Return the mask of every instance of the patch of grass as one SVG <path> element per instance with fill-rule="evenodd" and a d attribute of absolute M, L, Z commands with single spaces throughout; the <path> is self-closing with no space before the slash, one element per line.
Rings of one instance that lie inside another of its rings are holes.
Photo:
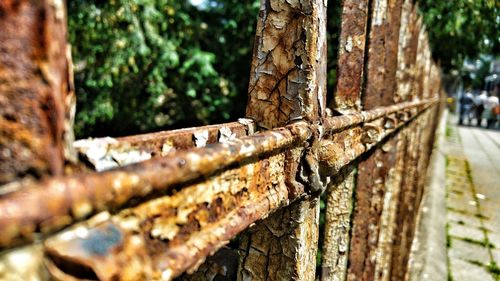
<path fill-rule="evenodd" d="M 485 267 L 485 263 L 484 265 L 482 262 L 475 260 L 465 260 L 468 262 L 474 265 L 482 267 Z"/>
<path fill-rule="evenodd" d="M 446 240 L 446 249 L 447 253 L 446 257 L 447 275 L 447 280 L 450 281 L 454 281 L 451 270 L 451 265 L 449 255 L 449 249 L 450 249 L 452 244 L 451 237 L 449 233 L 450 226 L 449 222 L 446 222 L 445 228 Z"/>
<path fill-rule="evenodd" d="M 447 138 L 451 137 L 452 133 L 453 133 L 453 129 L 449 126 L 447 126 L 445 131 L 445 135 Z"/>
<path fill-rule="evenodd" d="M 491 230 L 485 227 L 482 226 L 478 228 L 482 229 L 481 230 L 487 233 L 487 232 L 491 232 Z"/>
<path fill-rule="evenodd" d="M 487 271 L 491 274 L 492 274 L 495 280 L 500 280 L 500 268 L 496 263 L 495 261 L 491 261 L 486 267 Z"/>
<path fill-rule="evenodd" d="M 446 246 L 448 249 L 451 248 L 452 243 L 451 238 L 451 236 L 449 234 L 450 224 L 447 222 L 445 226 L 446 236 Z"/>
<path fill-rule="evenodd" d="M 453 236 L 454 239 L 462 240 L 463 241 L 472 244 L 478 245 L 482 247 L 491 248 L 495 248 L 495 246 L 487 240 L 476 240 L 471 238 L 465 237 L 466 238 L 462 237 Z"/>
<path fill-rule="evenodd" d="M 447 207 L 447 210 L 450 211 L 466 215 L 470 216 L 474 216 L 475 215 L 464 210 L 457 209 L 452 207 Z"/>
<path fill-rule="evenodd" d="M 475 214 L 474 216 L 481 219 L 490 219 L 488 217 L 478 213 L 479 214 Z"/>

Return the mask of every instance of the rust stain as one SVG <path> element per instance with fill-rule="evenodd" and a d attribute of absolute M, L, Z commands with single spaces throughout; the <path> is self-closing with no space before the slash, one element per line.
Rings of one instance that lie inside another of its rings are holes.
<path fill-rule="evenodd" d="M 285 154 L 281 152 L 262 160 L 255 159 L 249 163 L 237 168 L 225 171 L 218 175 L 183 188 L 173 195 L 159 198 L 125 210 L 114 216 L 100 214 L 90 220 L 61 233 L 45 242 L 45 247 L 48 258 L 56 267 L 51 269 L 54 274 L 62 273 L 80 279 L 90 278 L 93 274 L 102 280 L 170 280 L 185 271 L 190 272 L 194 271 L 208 254 L 213 253 L 236 234 L 258 219 L 267 216 L 271 211 L 288 204 L 288 193 L 284 178 L 284 160 Z M 84 276 L 78 268 L 88 268 Z"/>
<path fill-rule="evenodd" d="M 149 198 L 145 195 L 169 191 L 173 186 L 210 174 L 236 163 L 240 163 L 263 154 L 295 145 L 305 147 L 303 143 L 312 137 L 306 123 L 297 123 L 287 127 L 236 139 L 231 143 L 217 144 L 185 151 L 178 151 L 163 157 L 156 158 L 136 164 L 100 173 L 84 173 L 65 177 L 49 179 L 39 182 L 21 182 L 14 192 L 8 193 L 0 197 L 0 224 L 5 231 L 0 240 L 1 247 L 10 246 L 32 240 L 35 232 L 50 233 L 75 221 L 83 219 L 102 210 L 116 210 L 127 204 L 131 198 Z M 325 118 L 323 129 L 326 135 L 359 123 L 364 120 L 369 121 L 402 111 L 407 121 L 416 116 L 417 111 L 407 112 L 408 108 L 420 106 L 422 110 L 433 104 L 436 100 L 409 103 L 353 114 L 353 118 L 344 116 Z M 346 163 L 362 153 L 363 147 L 349 144 L 355 150 L 346 156 L 330 155 L 334 158 L 345 157 L 339 163 Z M 299 167 L 287 167 L 287 175 L 294 175 Z M 304 192 L 300 185 L 295 185 L 300 188 L 293 192 L 298 196 Z M 322 155 L 325 163 L 333 161 Z M 393 129 L 383 129 L 388 135 Z M 341 164 L 329 164 L 339 168 Z M 405 122 L 400 122 L 398 126 L 402 126 Z M 350 124 L 346 121 L 356 121 Z M 48 202 L 47 197 L 53 199 Z M 355 141 L 347 138 L 346 141 Z M 294 187 L 289 184 L 290 190 Z M 343 151 L 332 151 L 338 153 Z M 370 148 L 373 144 L 366 147 Z"/>
<path fill-rule="evenodd" d="M 0 61 L 0 150 L 0 185 L 27 176 L 39 178 L 45 175 L 61 175 L 63 171 L 65 138 L 70 134 L 65 126 L 69 112 L 65 105 L 67 99 L 73 96 L 71 79 L 69 78 L 71 61 L 67 61 L 66 31 L 64 7 L 52 5 L 52 1 L 3 1 L 0 5 Z"/>
<path fill-rule="evenodd" d="M 235 140 L 231 143 L 217 144 L 205 147 L 182 151 L 136 164 L 100 173 L 85 173 L 65 177 L 48 179 L 34 184 L 28 183 L 18 191 L 6 194 L 0 198 L 0 227 L 6 230 L 0 239 L 0 247 L 31 241 L 35 232 L 50 233 L 71 223 L 103 210 L 115 210 L 125 205 L 130 204 L 129 200 L 136 198 L 148 199 L 147 195 L 169 192 L 175 186 L 203 176 L 208 176 L 233 164 L 241 163 L 264 154 L 296 145 L 300 145 L 310 137 L 309 128 L 300 123 L 286 127 Z M 45 200 L 48 196 L 52 200 Z"/>
<path fill-rule="evenodd" d="M 361 94 L 363 82 L 363 77 L 365 57 L 366 34 L 367 30 L 368 12 L 368 0 L 347 0 L 343 2 L 339 54 L 338 53 L 337 86 L 333 103 L 331 107 L 343 114 L 347 114 L 361 110 Z"/>
<path fill-rule="evenodd" d="M 256 121 L 258 126 L 267 129 L 283 126 L 294 120 L 300 120 L 315 121 L 323 114 L 326 101 L 326 78 L 319 76 L 320 70 L 326 70 L 323 58 L 326 53 L 326 2 L 317 0 L 294 1 L 276 0 L 262 2 L 257 27 L 250 79 L 249 92 L 249 98 L 246 116 Z"/>
<path fill-rule="evenodd" d="M 443 107 L 440 69 L 432 60 L 426 29 L 412 0 L 344 0 L 342 10 L 337 89 L 330 111 L 342 114 L 334 117 L 326 111 L 326 0 L 278 0 L 262 1 L 257 28 L 249 89 L 249 102 L 245 118 L 236 122 L 119 138 L 102 138 L 72 142 L 71 127 L 74 105 L 70 55 L 66 41 L 65 12 L 63 2 L 57 0 L 33 1 L 0 1 L 0 185 L 0 250 L 42 239 L 46 266 L 52 278 L 59 280 L 171 280 L 185 273 L 193 273 L 211 255 L 222 249 L 194 275 L 183 280 L 215 280 L 226 273 L 217 261 L 229 240 L 246 229 L 240 238 L 238 271 L 228 275 L 239 280 L 314 280 L 319 231 L 319 196 L 327 188 L 327 203 L 322 280 L 404 280 L 415 224 L 416 213 L 422 198 L 425 172 L 428 164 L 440 111 Z M 76 161 L 75 149 L 97 172 L 86 171 L 80 164 L 64 165 L 64 161 Z M 354 171 L 357 161 L 359 170 L 356 182 Z M 350 222 L 353 203 L 354 207 L 352 230 Z M 0 262 L 8 261 L 9 257 L 4 255 Z"/>

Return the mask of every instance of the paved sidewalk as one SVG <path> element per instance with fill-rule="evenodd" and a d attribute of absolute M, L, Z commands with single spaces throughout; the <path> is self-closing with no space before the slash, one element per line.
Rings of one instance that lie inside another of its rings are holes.
<path fill-rule="evenodd" d="M 449 280 L 460 281 L 477 281 L 500 280 L 500 140 L 500 132 L 473 127 L 455 126 L 456 122 L 450 121 L 446 131 L 446 141 L 444 150 L 446 155 L 446 194 L 447 216 L 447 240 Z"/>

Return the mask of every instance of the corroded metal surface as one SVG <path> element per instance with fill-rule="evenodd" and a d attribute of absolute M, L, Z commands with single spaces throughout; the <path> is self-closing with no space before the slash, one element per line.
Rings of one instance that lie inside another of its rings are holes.
<path fill-rule="evenodd" d="M 344 0 L 342 8 L 342 19 L 337 71 L 337 86 L 332 108 L 343 114 L 355 112 L 361 110 L 361 92 L 362 88 L 365 57 L 366 34 L 368 17 L 368 0 Z"/>
<path fill-rule="evenodd" d="M 79 154 L 91 164 L 93 169 L 100 171 L 106 170 L 139 162 L 152 158 L 166 156 L 180 150 L 184 150 L 196 147 L 204 147 L 210 144 L 219 143 L 226 143 L 245 136 L 251 135 L 255 133 L 255 125 L 253 121 L 249 119 L 241 118 L 239 122 L 235 122 L 169 131 L 145 134 L 116 138 L 109 137 L 93 139 L 84 139 L 76 141 L 74 145 Z"/>
<path fill-rule="evenodd" d="M 396 94 L 394 98 L 394 102 L 398 103 L 402 101 L 411 100 L 412 98 L 412 87 L 411 82 L 413 70 L 412 52 L 415 44 L 415 15 L 413 1 L 409 0 L 405 0 L 403 4 L 401 19 L 401 25 L 399 33 L 398 60 L 398 65 L 396 74 L 397 88 Z"/>
<path fill-rule="evenodd" d="M 349 249 L 351 224 L 351 216 L 353 205 L 352 195 L 354 190 L 356 172 L 353 165 L 347 167 L 345 171 L 330 182 L 327 192 L 327 197 L 325 219 L 325 234 L 323 246 L 321 270 L 321 280 L 325 281 L 334 280 L 345 280 Z"/>
<path fill-rule="evenodd" d="M 266 216 L 269 212 L 286 204 L 288 199 L 284 173 L 284 153 L 277 153 L 264 160 L 253 159 L 237 168 L 224 171 L 218 175 L 183 188 L 173 195 L 162 197 L 123 211 L 114 216 L 103 213 L 88 221 L 45 241 L 45 249 L 54 266 L 50 273 L 68 275 L 82 279 L 91 279 L 93 273 L 101 280 L 169 280 L 187 270 L 189 272 L 196 268 L 205 256 L 215 252 L 219 247 L 225 244 L 236 234 L 258 219 Z M 87 273 L 72 269 L 75 264 L 88 268 Z"/>
<path fill-rule="evenodd" d="M 279 210 L 270 217 L 257 224 L 242 235 L 240 245 L 240 251 L 245 253 L 240 262 L 238 280 L 244 281 L 249 280 L 314 280 L 315 272 L 315 262 L 317 247 L 319 211 L 319 199 L 312 198 L 297 202 L 288 207 Z"/>
<path fill-rule="evenodd" d="M 0 160 L 0 184 L 15 180 L 28 175 L 37 178 L 47 175 L 59 175 L 63 173 L 65 141 L 69 112 L 65 105 L 73 98 L 72 87 L 69 74 L 66 38 L 66 17 L 63 2 L 54 0 L 34 1 L 24 0 L 20 1 L 1 1 L 0 6 Z"/>
<path fill-rule="evenodd" d="M 29 271 L 43 279 L 48 272 L 55 280 L 171 280 L 185 272 L 192 273 L 211 255 L 215 253 L 195 274 L 182 276 L 183 280 L 217 280 L 224 278 L 243 280 L 315 280 L 319 230 L 319 196 L 328 186 L 325 234 L 321 280 L 401 280 L 405 278 L 416 214 L 423 192 L 425 173 L 440 110 L 441 78 L 438 66 L 432 61 L 427 34 L 412 0 L 343 0 L 337 87 L 330 114 L 326 109 L 326 0 L 279 0 L 261 1 L 249 90 L 248 118 L 231 123 L 126 137 L 82 140 L 74 143 L 81 157 L 98 172 L 78 172 L 76 168 L 66 167 L 69 174 L 63 177 L 63 159 L 75 161 L 70 134 L 73 105 L 68 51 L 65 41 L 64 6 L 60 0 L 0 2 L 0 66 L 0 77 L 0 126 L 0 157 L 11 157 L 18 162 L 0 164 L 0 183 L 11 182 L 0 187 L 0 250 L 35 241 L 43 243 L 0 254 L 0 277 L 27 279 L 14 273 L 12 259 L 19 253 L 33 253 Z M 224 248 L 224 244 L 246 229 L 239 239 L 239 249 Z M 40 267 L 41 249 L 45 252 L 46 268 Z M 71 224 L 75 225 L 52 236 L 46 236 Z M 35 179 L 46 175 L 58 175 L 51 178 Z"/>
<path fill-rule="evenodd" d="M 317 127 L 321 117 L 326 117 L 326 9 L 327 1 L 319 0 L 304 0 L 296 1 L 272 0 L 262 1 L 257 28 L 249 89 L 249 102 L 247 106 L 247 117 L 255 120 L 259 128 L 270 129 L 288 124 L 297 120 L 304 120 L 316 127 L 311 127 L 312 137 L 306 147 L 288 152 L 286 160 L 286 184 L 294 197 L 304 193 L 313 194 L 310 200 L 302 201 L 278 211 L 267 219 L 258 223 L 254 229 L 247 232 L 248 241 L 240 241 L 242 259 L 238 280 L 315 280 L 315 267 L 311 266 L 315 262 L 318 237 L 319 203 L 318 194 L 322 192 L 326 185 L 319 169 L 316 152 L 322 132 L 321 127 Z M 274 233 L 272 229 L 285 229 L 284 233 Z M 256 241 L 254 237 L 260 238 L 269 237 L 265 240 Z M 262 241 L 267 244 L 267 251 L 263 249 Z M 262 249 L 260 254 L 254 249 Z M 284 220 L 285 215 L 289 220 Z"/>
<path fill-rule="evenodd" d="M 254 53 L 252 63 L 249 90 L 249 100 L 246 115 L 257 122 L 258 127 L 269 129 L 288 124 L 292 120 L 302 119 L 313 122 L 322 116 L 326 101 L 325 78 L 325 70 L 324 57 L 326 53 L 326 1 L 312 0 L 289 1 L 281 0 L 274 0 L 270 1 L 262 1 L 260 10 L 255 39 Z"/>
<path fill-rule="evenodd" d="M 355 190 L 351 245 L 350 246 L 347 280 L 373 280 L 377 261 L 377 257 L 379 232 L 381 228 L 382 213 L 386 188 L 386 181 L 394 165 L 396 153 L 396 147 L 394 139 L 386 141 L 375 147 L 374 151 L 359 163 Z M 393 85 L 395 71 L 388 71 L 388 67 L 392 67 L 397 59 L 396 52 L 387 48 L 396 49 L 392 41 L 399 40 L 388 36 L 398 37 L 399 34 L 391 34 L 391 21 L 396 13 L 393 1 L 383 0 L 376 0 L 371 2 L 371 23 L 369 36 L 367 70 L 365 90 L 362 96 L 362 105 L 365 110 L 393 104 L 394 91 L 388 91 L 387 86 Z"/>
<path fill-rule="evenodd" d="M 374 280 L 390 280 L 390 273 L 392 252 L 392 248 L 394 228 L 396 227 L 395 222 L 397 214 L 396 212 L 399 204 L 398 200 L 401 188 L 401 182 L 403 177 L 404 170 L 403 170 L 405 159 L 404 149 L 407 145 L 405 139 L 406 129 L 404 129 L 394 138 L 396 149 L 396 156 L 395 163 L 392 169 L 390 169 L 385 185 L 385 191 L 383 207 L 380 223 L 380 230 L 378 240 L 377 251 L 376 255 L 377 261 L 375 268 Z"/>
<path fill-rule="evenodd" d="M 407 144 L 406 148 L 405 165 L 404 169 L 405 175 L 402 182 L 400 194 L 398 199 L 399 203 L 396 221 L 396 227 L 394 230 L 394 239 L 393 243 L 391 267 L 391 276 L 388 280 L 403 280 L 404 278 L 406 266 L 405 261 L 409 252 L 409 248 L 411 241 L 409 236 L 411 232 L 411 226 L 410 219 L 411 213 L 414 207 L 415 197 L 414 183 L 416 175 L 416 168 L 418 164 L 417 153 L 418 145 L 416 141 L 418 134 L 418 130 L 417 126 L 414 126 L 409 129 L 406 142 Z"/>
<path fill-rule="evenodd" d="M 363 111 L 390 104 L 385 99 L 388 94 L 392 96 L 392 92 L 386 94 L 385 84 L 386 72 L 386 30 L 388 23 L 387 19 L 388 7 L 388 0 L 375 0 L 371 2 L 371 10 L 372 14 L 370 15 L 371 23 L 369 35 L 368 50 L 368 54 L 366 66 L 366 80 L 364 92 L 362 95 L 362 105 Z"/>
<path fill-rule="evenodd" d="M 100 173 L 87 173 L 35 182 L 21 183 L 20 191 L 9 193 L 0 197 L 0 225 L 6 229 L 5 234 L 0 239 L 0 245 L 3 247 L 32 239 L 34 232 L 49 233 L 64 226 L 102 210 L 112 210 L 129 203 L 130 199 L 140 197 L 147 200 L 146 194 L 169 191 L 171 187 L 204 175 L 209 175 L 220 169 L 256 156 L 278 150 L 309 139 L 311 131 L 305 123 L 296 123 L 287 127 L 233 140 L 232 142 L 184 151 L 179 151 L 167 156 L 153 159 L 137 164 Z M 346 127 L 383 117 L 392 113 L 401 118 L 397 125 L 402 126 L 408 117 L 409 110 L 418 106 L 430 106 L 435 100 L 404 104 L 340 117 L 324 118 L 322 130 L 327 134 L 331 134 Z M 364 152 L 352 145 L 357 153 L 342 155 L 332 154 L 330 157 L 340 159 L 341 163 L 347 163 Z M 387 125 L 396 126 L 391 119 L 386 119 Z M 49 194 L 52 201 L 44 200 Z M 335 153 L 343 153 L 342 149 Z M 346 161 L 341 159 L 347 157 Z"/>
<path fill-rule="evenodd" d="M 34 184 L 29 183 L 19 191 L 0 196 L 0 228 L 5 229 L 0 239 L 0 247 L 10 246 L 26 241 L 32 240 L 35 232 L 48 233 L 102 210 L 113 210 L 127 204 L 134 204 L 130 200 L 137 198 L 148 199 L 147 195 L 171 192 L 175 186 L 201 177 L 210 175 L 220 170 L 249 159 L 255 157 L 294 145 L 298 145 L 310 137 L 309 129 L 301 122 L 287 127 L 254 135 L 222 144 L 218 144 L 207 147 L 178 152 L 174 154 L 102 173 L 87 173 L 64 177 L 48 179 Z M 52 200 L 45 200 L 48 196 Z"/>
<path fill-rule="evenodd" d="M 398 65 L 398 52 L 400 44 L 400 34 L 403 0 L 388 0 L 387 27 L 386 25 L 385 44 L 386 57 L 385 68 L 385 87 L 386 97 L 391 99 L 383 102 L 386 104 L 394 103 L 394 97 L 396 96 L 397 84 L 396 74 Z"/>

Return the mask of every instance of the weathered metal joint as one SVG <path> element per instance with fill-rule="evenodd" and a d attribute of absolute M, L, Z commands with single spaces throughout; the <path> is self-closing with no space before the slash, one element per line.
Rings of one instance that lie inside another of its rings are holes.
<path fill-rule="evenodd" d="M 308 187 L 305 191 L 310 194 L 324 193 L 330 178 L 324 173 L 322 173 L 323 169 L 321 169 L 319 153 L 324 132 L 323 126 L 320 124 L 311 124 L 311 137 L 308 141 L 308 144 L 304 151 L 303 155 L 300 161 L 300 181 L 303 185 Z"/>
<path fill-rule="evenodd" d="M 381 128 L 378 124 L 372 123 L 365 123 L 363 127 L 363 131 L 362 142 L 367 145 L 376 143 L 380 141 L 383 133 L 383 128 Z"/>

